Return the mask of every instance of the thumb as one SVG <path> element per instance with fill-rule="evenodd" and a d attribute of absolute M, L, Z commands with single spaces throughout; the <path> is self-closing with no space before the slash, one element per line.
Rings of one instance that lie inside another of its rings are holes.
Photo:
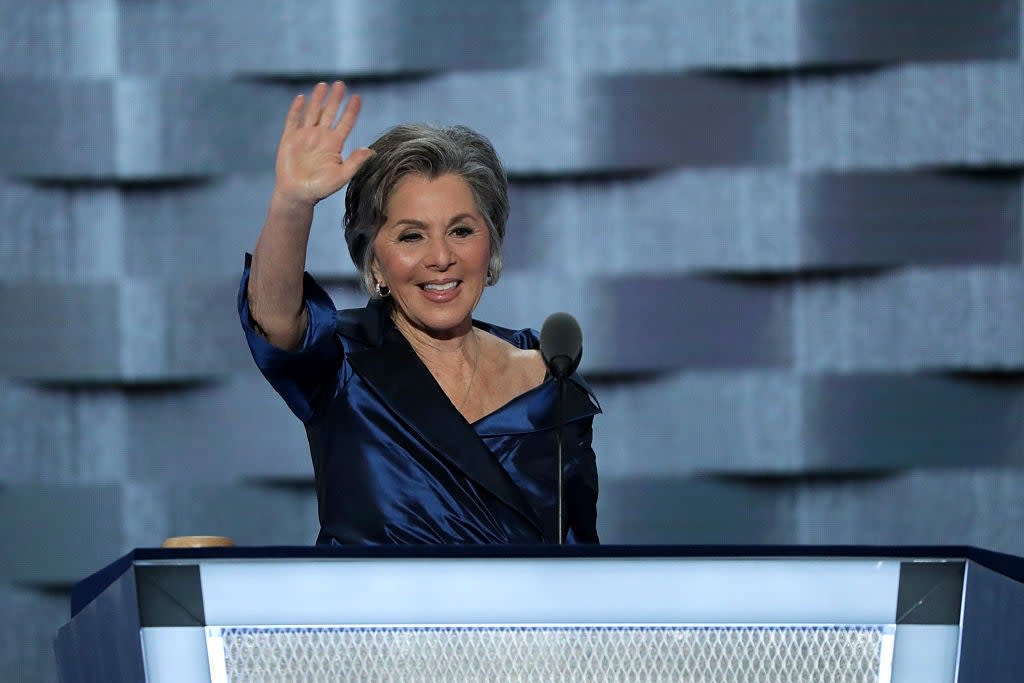
<path fill-rule="evenodd" d="M 344 162 L 345 165 L 351 165 L 353 173 L 369 159 L 377 154 L 371 148 L 363 147 L 353 151 Z"/>

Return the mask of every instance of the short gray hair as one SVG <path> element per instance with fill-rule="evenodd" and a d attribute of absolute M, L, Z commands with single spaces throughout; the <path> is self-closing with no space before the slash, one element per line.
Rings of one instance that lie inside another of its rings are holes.
<path fill-rule="evenodd" d="M 349 183 L 345 199 L 344 233 L 352 261 L 360 271 L 364 287 L 372 297 L 376 297 L 376 282 L 372 271 L 373 253 L 372 244 L 379 230 L 386 221 L 385 208 L 398 182 L 407 175 L 414 174 L 432 179 L 448 174 L 458 175 L 466 182 L 487 225 L 490 241 L 490 257 L 487 284 L 498 282 L 502 267 L 501 250 L 509 208 L 507 177 L 495 149 L 487 138 L 464 126 L 438 127 L 426 124 L 403 124 L 391 128 L 369 146 L 377 153 L 364 163 Z"/>

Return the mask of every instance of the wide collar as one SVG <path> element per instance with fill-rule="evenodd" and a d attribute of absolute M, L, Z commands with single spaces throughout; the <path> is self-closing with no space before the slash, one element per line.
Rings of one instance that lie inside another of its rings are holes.
<path fill-rule="evenodd" d="M 517 512 L 541 534 L 542 527 L 524 495 L 471 426 L 456 409 L 408 342 L 390 320 L 390 306 L 372 300 L 368 306 L 360 311 L 345 311 L 338 317 L 338 332 L 367 344 L 365 349 L 349 352 L 348 359 L 351 368 L 367 383 L 383 402 L 443 458 L 462 472 L 468 478 Z"/>

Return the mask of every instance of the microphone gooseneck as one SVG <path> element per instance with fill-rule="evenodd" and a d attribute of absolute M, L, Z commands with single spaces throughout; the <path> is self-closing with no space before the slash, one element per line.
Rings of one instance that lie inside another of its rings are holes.
<path fill-rule="evenodd" d="M 564 522 L 564 491 L 563 464 L 566 380 L 577 368 L 582 357 L 582 333 L 579 323 L 569 313 L 554 313 L 546 319 L 541 329 L 540 346 L 542 357 L 550 373 L 558 384 L 558 396 L 556 408 L 556 445 L 557 499 L 556 514 L 557 544 L 562 545 L 565 537 Z"/>

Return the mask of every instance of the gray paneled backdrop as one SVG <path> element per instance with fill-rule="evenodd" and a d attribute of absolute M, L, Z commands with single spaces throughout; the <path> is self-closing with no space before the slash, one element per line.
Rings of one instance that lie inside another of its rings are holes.
<path fill-rule="evenodd" d="M 576 312 L 587 334 L 585 363 L 607 411 L 595 427 L 602 481 L 600 520 L 604 540 L 621 543 L 967 543 L 1024 554 L 1024 81 L 1023 0 L 515 0 L 378 0 L 0 0 L 0 670 L 6 681 L 53 681 L 50 635 L 66 617 L 66 587 L 134 546 L 151 546 L 176 533 L 225 533 L 246 545 L 310 543 L 317 525 L 303 430 L 253 369 L 236 324 L 233 297 L 243 252 L 255 242 L 272 180 L 273 152 L 289 98 L 319 79 L 346 77 L 366 99 L 355 142 L 364 145 L 388 125 L 409 120 L 467 123 L 494 139 L 514 180 L 505 278 L 484 297 L 480 317 L 511 326 L 538 326 L 551 310 Z M 340 236 L 341 200 L 334 197 L 318 212 L 309 263 L 344 307 L 363 303 Z"/>

